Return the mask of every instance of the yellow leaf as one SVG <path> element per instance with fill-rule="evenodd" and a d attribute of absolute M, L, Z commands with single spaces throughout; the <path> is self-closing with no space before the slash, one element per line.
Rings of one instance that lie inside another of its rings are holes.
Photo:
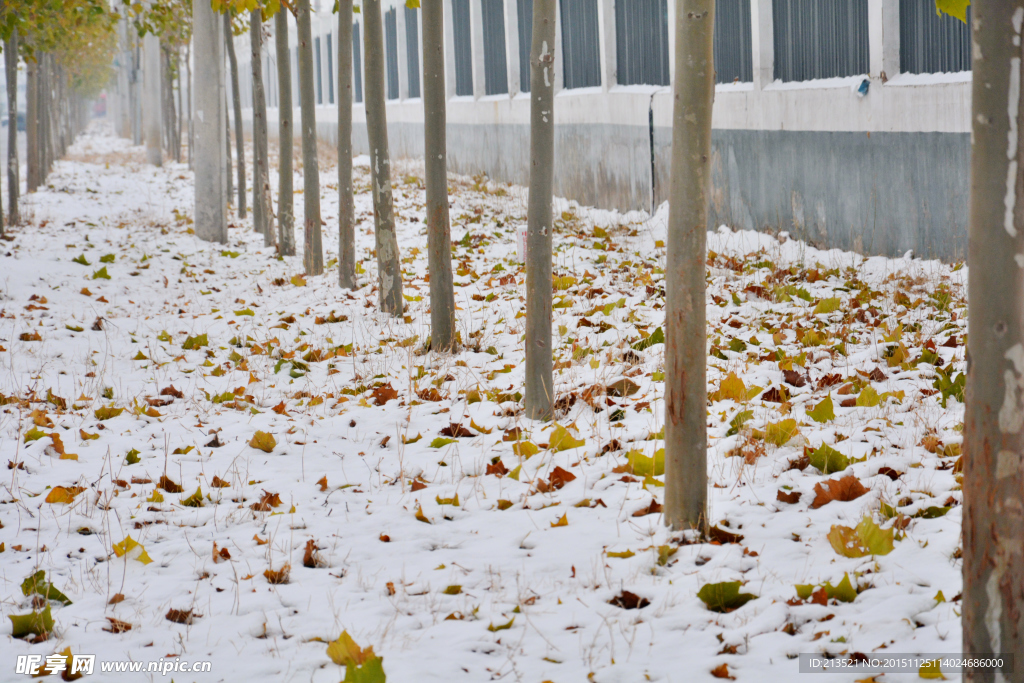
<path fill-rule="evenodd" d="M 585 445 L 585 440 L 581 439 L 575 439 L 569 431 L 564 427 L 560 425 L 556 425 L 549 439 L 550 449 L 557 452 L 577 448 Z"/>
<path fill-rule="evenodd" d="M 70 504 L 78 494 L 85 490 L 85 487 L 73 486 L 69 487 L 55 486 L 46 497 L 45 502 L 52 504 Z"/>
<path fill-rule="evenodd" d="M 627 559 L 635 556 L 635 552 L 628 550 L 620 552 L 608 552 L 607 555 L 609 557 Z"/>
<path fill-rule="evenodd" d="M 539 448 L 531 442 L 527 441 L 520 441 L 513 444 L 513 450 L 516 455 L 528 458 L 539 452 Z"/>
<path fill-rule="evenodd" d="M 734 372 L 730 372 L 728 376 L 721 381 L 719 390 L 711 393 L 709 397 L 711 401 L 732 400 L 739 403 L 747 399 L 747 394 L 746 388 L 743 381 Z"/>
<path fill-rule="evenodd" d="M 421 506 L 418 506 L 417 511 L 415 517 L 418 521 L 430 524 L 432 522 L 424 514 Z"/>
<path fill-rule="evenodd" d="M 143 545 L 132 539 L 130 535 L 121 542 L 113 545 L 113 551 L 117 557 L 126 557 L 126 559 L 134 559 L 139 561 L 145 565 L 151 563 L 152 559 L 148 556 Z"/>
<path fill-rule="evenodd" d="M 567 513 L 564 513 L 560 519 L 556 522 L 551 523 L 552 528 L 568 526 Z"/>
<path fill-rule="evenodd" d="M 277 443 L 272 434 L 261 431 L 257 431 L 249 442 L 249 446 L 263 451 L 269 453 L 273 451 Z"/>
<path fill-rule="evenodd" d="M 920 666 L 919 671 L 919 677 L 925 679 L 947 680 L 942 673 L 940 666 L 940 660 L 936 659 L 937 660 L 931 660 Z"/>
<path fill-rule="evenodd" d="M 306 286 L 306 281 L 303 275 L 299 274 L 292 277 L 290 281 L 293 285 L 298 286 Z"/>
<path fill-rule="evenodd" d="M 787 419 L 777 423 L 770 423 L 766 426 L 765 433 L 765 440 L 777 446 L 782 446 L 799 432 L 795 419 Z"/>
<path fill-rule="evenodd" d="M 350 662 L 358 666 L 364 663 L 368 657 L 373 657 L 373 651 L 371 647 L 364 649 L 359 646 L 345 630 L 337 640 L 330 643 L 327 648 L 327 654 L 334 663 L 340 666 L 345 666 Z"/>
<path fill-rule="evenodd" d="M 936 10 L 937 14 L 945 13 L 958 19 L 966 24 L 966 20 L 967 8 L 970 4 L 970 0 L 936 0 Z"/>

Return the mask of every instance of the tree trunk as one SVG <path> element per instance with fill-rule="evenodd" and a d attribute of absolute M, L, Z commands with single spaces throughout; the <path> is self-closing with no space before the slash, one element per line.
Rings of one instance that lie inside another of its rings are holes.
<path fill-rule="evenodd" d="M 242 219 L 246 218 L 246 178 L 244 144 L 244 130 L 242 122 L 242 108 L 241 104 L 237 62 L 233 39 L 230 13 L 225 13 L 223 19 L 225 40 L 230 68 L 232 100 L 233 105 L 237 170 L 238 216 Z"/>
<path fill-rule="evenodd" d="M 186 43 L 185 65 L 186 67 L 186 79 L 187 97 L 186 104 L 188 119 L 187 131 L 188 137 L 188 162 L 190 171 L 194 168 L 194 134 L 192 110 L 192 84 L 191 59 L 191 42 Z"/>
<path fill-rule="evenodd" d="M 293 113 L 290 56 L 288 42 L 287 11 L 281 8 L 275 15 L 275 40 L 278 83 L 279 149 L 279 181 L 278 204 L 279 253 L 290 256 L 295 254 L 293 172 L 293 130 L 292 119 Z"/>
<path fill-rule="evenodd" d="M 175 62 L 175 70 L 177 74 L 177 104 L 175 124 L 175 143 L 174 154 L 176 163 L 181 163 L 182 157 L 182 132 L 183 122 L 185 115 L 183 104 L 183 92 L 184 86 L 181 76 L 181 55 L 179 46 L 174 50 Z"/>
<path fill-rule="evenodd" d="M 969 301 L 963 489 L 963 652 L 980 659 L 1003 653 L 1017 653 L 1017 667 L 966 671 L 964 681 L 1021 683 L 1024 679 L 1020 656 L 1024 651 L 1024 474 L 1024 272 L 1024 168 L 1021 164 L 1023 138 L 1019 133 L 1024 122 L 1021 104 L 1021 37 L 1024 8 L 995 0 L 974 0 L 973 7 L 973 48 L 971 188 L 969 222 Z"/>
<path fill-rule="evenodd" d="M 253 126 L 254 160 L 253 199 L 254 223 L 257 230 L 263 234 L 265 246 L 275 245 L 276 235 L 273 225 L 273 213 L 269 182 L 269 173 L 268 128 L 262 68 L 262 52 L 263 30 L 261 10 L 257 9 L 250 13 L 251 65 L 253 84 Z"/>
<path fill-rule="evenodd" d="M 707 449 L 706 444 L 706 356 L 705 265 L 712 112 L 715 82 L 713 56 L 714 0 L 680 0 L 676 20 L 674 100 L 670 206 L 666 269 L 665 452 L 666 458 L 665 521 L 671 528 L 706 528 Z"/>
<path fill-rule="evenodd" d="M 354 289 L 357 285 L 355 267 L 355 227 L 352 170 L 352 49 L 352 27 L 353 19 L 352 0 L 338 0 L 337 90 L 338 122 L 337 132 L 339 215 L 339 283 L 342 288 Z"/>
<path fill-rule="evenodd" d="M 534 0 L 531 57 L 530 177 L 527 219 L 528 223 L 526 269 L 527 290 L 525 404 L 526 418 L 549 421 L 553 413 L 553 388 L 551 335 L 552 305 L 552 208 L 554 165 L 554 124 L 555 0 Z"/>
<path fill-rule="evenodd" d="M 456 346 L 453 281 L 451 266 L 451 247 L 446 155 L 446 98 L 443 21 L 443 3 L 435 0 L 422 3 L 424 133 L 426 202 L 428 242 L 428 267 L 430 275 L 431 347 L 434 351 L 446 352 L 454 350 Z"/>
<path fill-rule="evenodd" d="M 371 191 L 373 198 L 378 269 L 379 298 L 381 310 L 395 316 L 401 316 L 403 311 L 402 282 L 397 241 L 395 231 L 394 210 L 391 183 L 385 98 L 383 25 L 380 0 L 363 0 L 365 39 L 365 104 L 368 138 L 370 151 Z"/>
<path fill-rule="evenodd" d="M 323 265 L 318 157 L 315 109 L 311 24 L 309 0 L 298 0 L 297 14 L 302 146 L 304 190 L 304 264 L 307 275 L 319 275 L 323 273 Z"/>
<path fill-rule="evenodd" d="M 143 109 L 147 162 L 158 167 L 162 165 L 162 150 L 161 141 L 162 133 L 163 84 L 159 38 L 154 33 L 147 33 L 143 40 L 144 48 L 144 59 L 143 78 L 144 100 Z"/>
<path fill-rule="evenodd" d="M 20 224 L 19 203 L 20 188 L 17 125 L 17 87 L 18 37 L 17 30 L 14 30 L 10 39 L 6 40 L 5 51 L 5 62 L 7 89 L 8 123 L 8 149 L 7 168 L 9 224 Z"/>
<path fill-rule="evenodd" d="M 225 161 L 226 173 L 227 201 L 230 203 L 232 197 L 234 197 L 234 182 L 232 169 L 231 150 L 231 134 L 230 117 L 228 113 L 230 109 L 226 92 L 224 93 L 224 110 L 225 114 L 224 121 L 225 132 L 224 139 L 226 154 Z"/>
<path fill-rule="evenodd" d="M 38 185 L 39 163 L 39 137 L 38 114 L 39 66 L 38 61 L 27 60 L 26 97 L 26 118 L 27 192 L 33 192 Z"/>
<path fill-rule="evenodd" d="M 196 71 L 194 132 L 196 148 L 195 161 L 195 206 L 194 215 L 196 236 L 206 241 L 226 243 L 228 238 L 226 208 L 228 198 L 223 174 L 224 164 L 226 108 L 225 104 L 223 67 L 224 63 L 224 43 L 222 22 L 207 0 L 193 0 L 193 35 L 196 63 L 203 66 Z"/>

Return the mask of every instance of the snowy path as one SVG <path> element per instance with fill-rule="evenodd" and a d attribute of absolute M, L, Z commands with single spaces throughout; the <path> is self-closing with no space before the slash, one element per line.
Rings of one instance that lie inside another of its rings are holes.
<path fill-rule="evenodd" d="M 45 642 L 14 640 L 6 618 L 3 680 L 13 680 L 14 654 L 87 653 L 100 660 L 211 660 L 213 673 L 172 675 L 182 681 L 340 681 L 345 670 L 329 660 L 325 646 L 344 630 L 380 655 L 390 681 L 704 681 L 726 673 L 741 681 L 791 681 L 797 677 L 797 653 L 959 652 L 960 496 L 957 471 L 963 412 L 954 381 L 962 369 L 966 271 L 935 262 L 871 258 L 724 228 L 709 235 L 709 505 L 717 541 L 697 544 L 665 529 L 656 507 L 664 499 L 657 452 L 663 411 L 663 343 L 632 349 L 661 323 L 666 207 L 653 217 L 594 211 L 563 202 L 556 240 L 557 427 L 523 420 L 514 402 L 523 382 L 523 274 L 515 259 L 514 228 L 525 220 L 524 190 L 466 178 L 452 178 L 458 320 L 466 351 L 451 358 L 422 353 L 429 325 L 423 190 L 414 163 L 394 175 L 408 317 L 399 323 L 377 312 L 371 212 L 365 163 L 357 166 L 361 290 L 340 291 L 334 271 L 303 281 L 300 256 L 280 259 L 236 219 L 227 246 L 204 244 L 191 234 L 192 176 L 184 166 L 144 167 L 140 151 L 95 129 L 56 168 L 47 190 L 25 198 L 26 224 L 0 246 L 0 458 L 8 467 L 0 485 L 0 596 L 4 615 L 29 613 L 34 601 L 20 590 L 25 578 L 41 568 L 73 604 L 50 601 L 55 630 Z M 711 611 L 696 595 L 705 584 L 732 581 L 757 598 L 728 613 Z M 878 524 L 873 556 L 843 557 L 829 538 Z M 323 171 L 326 259 L 337 256 L 332 168 Z M 114 552 L 127 536 L 144 545 L 150 564 Z M 650 601 L 636 610 L 609 603 L 624 590 Z M 268 453 L 249 445 L 259 431 L 274 437 Z M 168 621 L 169 610 L 193 610 L 191 624 Z M 937 367 L 955 370 L 934 389 Z M 919 680 L 915 672 L 879 680 Z M 154 674 L 124 680 L 170 680 Z"/>

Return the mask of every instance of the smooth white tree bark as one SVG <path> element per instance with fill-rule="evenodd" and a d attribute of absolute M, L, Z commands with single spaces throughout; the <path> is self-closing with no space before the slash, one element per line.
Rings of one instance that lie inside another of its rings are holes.
<path fill-rule="evenodd" d="M 225 129 L 226 121 L 223 67 L 225 57 L 222 20 L 211 8 L 210 0 L 193 0 L 193 37 L 195 62 L 203 67 L 194 70 L 194 134 L 196 149 L 194 157 L 195 175 L 195 203 L 194 218 L 196 235 L 205 241 L 227 243 L 226 211 L 227 207 L 225 168 Z"/>

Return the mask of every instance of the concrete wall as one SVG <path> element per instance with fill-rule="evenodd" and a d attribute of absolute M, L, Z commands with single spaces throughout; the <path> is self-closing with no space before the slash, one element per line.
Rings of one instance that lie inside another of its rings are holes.
<path fill-rule="evenodd" d="M 957 260 L 966 254 L 971 73 L 924 75 L 899 73 L 898 0 L 869 0 L 871 73 L 860 76 L 795 83 L 772 82 L 774 51 L 770 0 L 751 0 L 754 82 L 719 85 L 714 106 L 712 223 L 755 229 L 784 230 L 818 244 L 893 256 L 912 248 L 921 255 Z M 566 91 L 556 79 L 556 193 L 584 204 L 618 210 L 646 209 L 668 199 L 672 96 L 669 88 L 615 85 L 614 1 L 600 0 L 602 86 Z M 507 0 L 506 25 L 510 94 L 485 97 L 483 79 L 474 77 L 474 96 L 454 97 L 454 65 L 449 57 L 448 145 L 450 171 L 466 174 L 485 173 L 495 180 L 528 184 L 529 96 L 518 92 L 518 29 L 512 0 Z M 422 157 L 422 100 L 405 98 L 387 103 L 391 151 L 397 157 Z M 317 107 L 318 132 L 324 141 L 336 140 L 336 106 L 326 103 Z M 352 112 L 356 152 L 366 152 L 365 113 L 360 103 Z M 336 31 L 336 18 L 322 11 L 314 23 L 314 36 Z M 483 73 L 482 51 L 474 44 L 474 75 Z M 405 62 L 399 64 L 401 97 L 408 95 Z M 247 74 L 247 48 L 240 50 L 240 73 Z M 276 111 L 272 106 L 268 114 L 272 135 L 276 130 Z M 869 85 L 866 97 L 855 92 L 865 79 Z M 404 30 L 399 30 L 400 54 L 405 54 Z M 445 38 L 451 54 L 450 21 Z M 668 3 L 672 23 L 675 2 Z"/>

